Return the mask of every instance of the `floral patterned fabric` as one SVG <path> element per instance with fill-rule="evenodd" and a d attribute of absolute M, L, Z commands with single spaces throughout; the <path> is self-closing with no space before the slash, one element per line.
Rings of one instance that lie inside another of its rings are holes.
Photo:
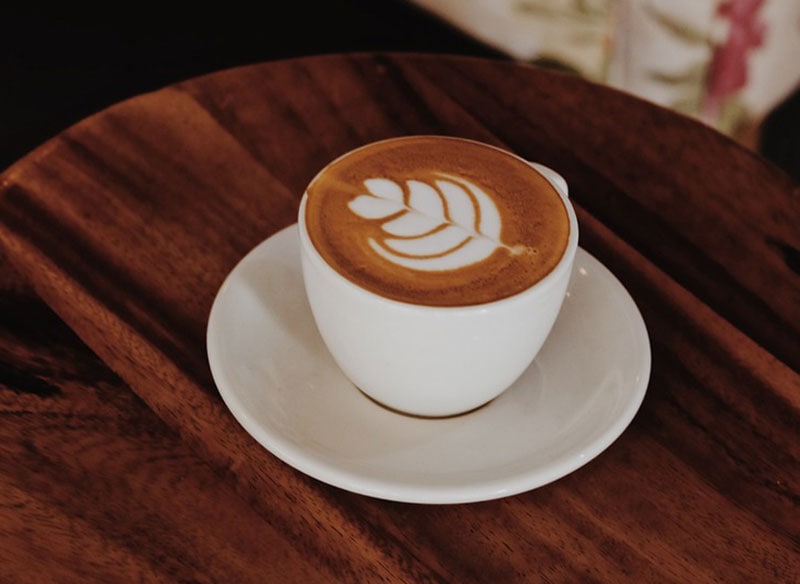
<path fill-rule="evenodd" d="M 516 59 L 568 69 L 588 78 L 614 86 L 701 120 L 732 136 L 743 139 L 776 105 L 800 84 L 800 0 L 412 0 L 417 4 L 459 27 L 471 35 Z"/>

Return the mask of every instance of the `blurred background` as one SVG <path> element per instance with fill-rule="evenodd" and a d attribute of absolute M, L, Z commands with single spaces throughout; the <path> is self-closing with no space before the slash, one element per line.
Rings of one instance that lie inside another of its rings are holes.
<path fill-rule="evenodd" d="M 296 0 L 288 3 L 240 6 L 234 4 L 191 5 L 191 9 L 166 11 L 143 5 L 101 5 L 91 8 L 66 3 L 56 7 L 8 2 L 0 11 L 0 74 L 0 170 L 73 123 L 116 102 L 197 75 L 255 62 L 317 54 L 373 50 L 461 54 L 524 62 L 563 70 L 628 92 L 704 122 L 766 158 L 800 180 L 800 1 L 794 0 Z"/>

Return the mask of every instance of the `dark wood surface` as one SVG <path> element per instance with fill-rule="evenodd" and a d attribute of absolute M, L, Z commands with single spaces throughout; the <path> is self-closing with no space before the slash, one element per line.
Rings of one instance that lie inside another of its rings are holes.
<path fill-rule="evenodd" d="M 0 414 L 0 576 L 5 581 L 369 581 L 794 582 L 800 581 L 800 231 L 800 187 L 782 171 L 706 127 L 623 94 L 569 76 L 503 61 L 423 55 L 364 54 L 300 59 L 244 67 L 200 77 L 120 103 L 75 125 L 18 162 L 0 177 L 0 243 L 3 249 Z M 653 372 L 644 405 L 626 432 L 596 460 L 553 484 L 514 497 L 469 505 L 426 506 L 388 502 L 348 493 L 307 477 L 276 459 L 242 431 L 223 405 L 207 367 L 204 334 L 210 305 L 224 277 L 249 249 L 294 221 L 304 184 L 330 159 L 369 140 L 412 133 L 447 133 L 495 143 L 559 170 L 569 181 L 581 225 L 581 244 L 617 274 L 643 312 L 653 346 Z"/>

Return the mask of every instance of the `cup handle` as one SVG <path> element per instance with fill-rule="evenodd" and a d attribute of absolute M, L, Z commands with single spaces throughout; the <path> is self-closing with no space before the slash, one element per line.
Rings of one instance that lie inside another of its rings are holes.
<path fill-rule="evenodd" d="M 533 162 L 528 162 L 532 166 L 546 178 L 560 191 L 567 197 L 569 197 L 569 189 L 566 180 L 558 173 L 546 166 Z"/>

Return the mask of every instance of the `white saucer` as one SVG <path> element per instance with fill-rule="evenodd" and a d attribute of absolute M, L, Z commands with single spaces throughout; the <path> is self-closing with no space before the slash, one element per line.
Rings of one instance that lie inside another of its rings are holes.
<path fill-rule="evenodd" d="M 207 333 L 210 368 L 223 400 L 244 429 L 275 456 L 312 477 L 347 490 L 389 500 L 425 503 L 459 503 L 499 498 L 542 486 L 581 467 L 606 449 L 627 427 L 643 400 L 649 378 L 651 357 L 648 335 L 640 313 L 626 290 L 604 266 L 580 248 L 567 298 L 550 337 L 532 365 L 512 387 L 490 404 L 464 416 L 442 419 L 420 419 L 386 410 L 366 397 L 345 378 L 328 353 L 316 329 L 306 301 L 300 268 L 297 228 L 294 224 L 258 245 L 233 270 L 220 289 L 211 310 Z"/>

